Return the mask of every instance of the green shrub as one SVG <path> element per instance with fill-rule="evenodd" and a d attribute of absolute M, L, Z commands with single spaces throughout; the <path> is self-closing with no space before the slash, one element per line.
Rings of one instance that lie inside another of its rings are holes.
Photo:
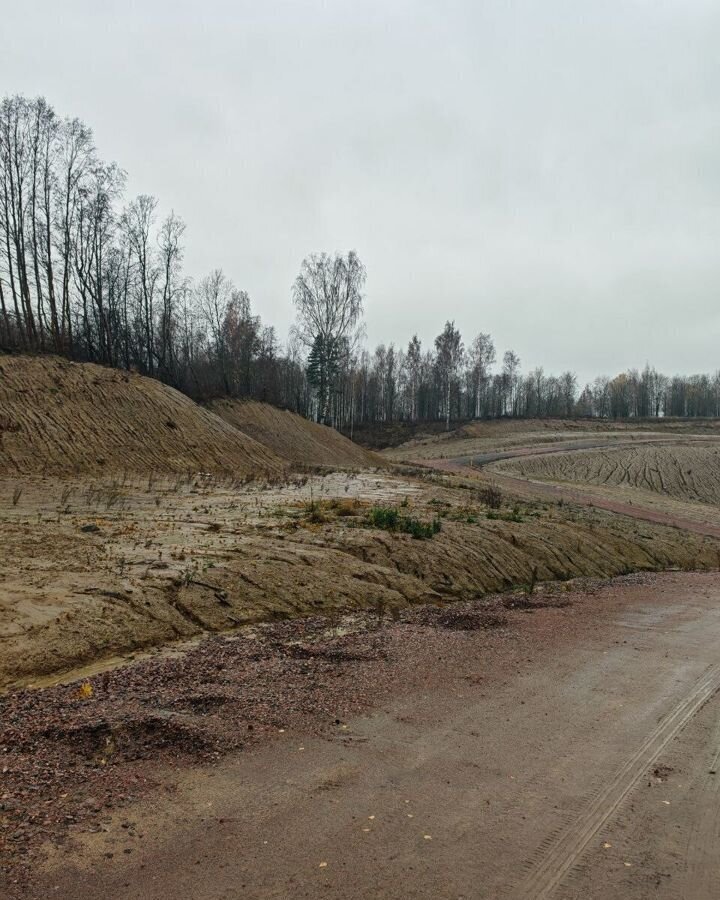
<path fill-rule="evenodd" d="M 392 531 L 397 530 L 399 520 L 400 516 L 398 510 L 394 508 L 374 507 L 370 509 L 368 516 L 371 526 L 374 527 Z"/>
<path fill-rule="evenodd" d="M 429 539 L 441 530 L 441 520 L 436 516 L 430 524 L 409 516 L 404 516 L 399 513 L 398 509 L 385 507 L 372 507 L 368 513 L 368 523 L 373 527 L 393 532 L 409 533 L 414 539 Z"/>

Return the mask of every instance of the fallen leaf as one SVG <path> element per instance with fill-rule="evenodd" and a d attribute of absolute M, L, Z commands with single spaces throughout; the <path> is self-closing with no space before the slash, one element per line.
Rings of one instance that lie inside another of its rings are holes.
<path fill-rule="evenodd" d="M 90 699 L 93 695 L 93 687 L 89 682 L 85 681 L 78 690 L 78 696 L 82 699 Z"/>

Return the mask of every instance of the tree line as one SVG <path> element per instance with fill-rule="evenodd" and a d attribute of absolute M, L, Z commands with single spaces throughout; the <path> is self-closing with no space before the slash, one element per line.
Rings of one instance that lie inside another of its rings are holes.
<path fill-rule="evenodd" d="M 523 375 L 518 355 L 508 349 L 499 359 L 491 336 L 481 332 L 465 343 L 453 321 L 448 321 L 429 347 L 413 336 L 405 347 L 381 344 L 372 352 L 364 347 L 362 321 L 366 272 L 357 254 L 312 254 L 303 261 L 291 292 L 297 320 L 285 345 L 254 311 L 249 297 L 218 268 L 195 280 L 183 270 L 186 223 L 173 211 L 161 216 L 157 199 L 147 194 L 126 198 L 126 174 L 117 164 L 101 159 L 90 128 L 76 118 L 59 116 L 45 99 L 11 96 L 0 102 L 0 346 L 8 351 L 47 352 L 135 371 L 160 379 L 199 400 L 221 395 L 264 400 L 345 429 L 376 422 L 443 420 L 448 428 L 457 419 L 509 416 L 545 417 L 720 416 L 720 374 L 667 377 L 648 367 L 597 380 L 580 390 L 573 372 L 547 376 L 541 368 Z"/>
<path fill-rule="evenodd" d="M 648 365 L 642 370 L 632 369 L 613 378 L 603 376 L 579 389 L 575 373 L 568 371 L 559 375 L 547 374 L 541 367 L 522 374 L 519 357 L 512 351 L 506 351 L 496 365 L 492 339 L 487 334 L 479 334 L 465 351 L 461 343 L 457 361 L 452 360 L 448 345 L 456 345 L 460 337 L 453 323 L 449 321 L 430 349 L 423 350 L 417 337 L 413 337 L 405 349 L 381 345 L 371 354 L 364 350 L 350 368 L 339 392 L 340 404 L 337 419 L 346 431 L 351 423 L 443 420 L 449 429 L 451 421 L 503 417 L 534 418 L 589 418 L 720 417 L 720 373 L 667 377 Z"/>
<path fill-rule="evenodd" d="M 185 223 L 174 211 L 160 217 L 157 198 L 145 194 L 129 199 L 125 197 L 126 174 L 115 162 L 105 162 L 99 155 L 90 129 L 77 118 L 60 118 L 44 98 L 12 96 L 0 102 L 0 345 L 7 349 L 61 354 L 73 359 L 132 369 L 159 379 L 197 398 L 221 393 L 251 396 L 302 407 L 306 388 L 303 364 L 291 351 L 281 355 L 276 332 L 253 313 L 249 297 L 218 269 L 193 282 L 183 270 Z"/>

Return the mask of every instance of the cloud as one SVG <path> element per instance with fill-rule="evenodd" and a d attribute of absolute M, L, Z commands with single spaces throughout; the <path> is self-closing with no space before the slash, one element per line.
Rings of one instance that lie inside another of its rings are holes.
<path fill-rule="evenodd" d="M 357 249 L 368 268 L 367 328 L 370 340 L 405 343 L 415 330 L 429 343 L 448 317 L 455 319 L 468 341 L 477 330 L 492 331 L 501 347 L 514 346 L 526 367 L 574 368 L 582 379 L 650 361 L 671 371 L 716 368 L 716 286 L 720 280 L 717 234 L 720 223 L 720 56 L 720 10 L 712 2 L 589 2 L 365 2 L 156 2 L 139 4 L 55 3 L 35 1 L 5 14 L 5 31 L 13 36 L 0 59 L 0 74 L 5 91 L 46 95 L 59 112 L 79 115 L 94 128 L 101 151 L 128 170 L 130 190 L 156 193 L 164 209 L 174 208 L 188 221 L 186 265 L 197 276 L 218 265 L 250 293 L 259 312 L 283 332 L 291 321 L 290 286 L 303 256 L 314 250 Z"/>

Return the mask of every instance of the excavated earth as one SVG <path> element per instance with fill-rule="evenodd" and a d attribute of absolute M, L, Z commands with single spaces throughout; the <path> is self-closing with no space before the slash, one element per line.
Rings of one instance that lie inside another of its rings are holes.
<path fill-rule="evenodd" d="M 0 897 L 426 896 L 710 897 L 714 863 L 707 861 L 714 826 L 701 766 L 714 736 L 707 716 L 715 697 L 720 516 L 715 424 L 705 422 L 601 427 L 595 423 L 473 423 L 454 434 L 419 438 L 376 457 L 326 428 L 259 404 L 219 401 L 206 408 L 141 376 L 56 360 L 1 357 L 0 382 Z M 637 793 L 645 777 L 680 809 L 671 831 Z"/>
<path fill-rule="evenodd" d="M 326 617 L 260 626 L 67 685 L 13 693 L 1 700 L 3 897 L 14 898 L 175 898 L 268 897 L 579 898 L 626 900 L 715 897 L 720 864 L 716 853 L 719 581 L 717 573 L 626 576 L 614 582 L 588 582 L 467 602 L 459 607 L 419 606 L 398 616 L 350 615 L 329 624 Z"/>
<path fill-rule="evenodd" d="M 0 355 L 0 474 L 102 475 L 121 472 L 138 473 L 232 472 L 235 477 L 279 475 L 285 468 L 285 463 L 267 447 L 253 440 L 182 394 L 148 377 L 95 365 L 74 363 L 60 358 Z"/>
<path fill-rule="evenodd" d="M 71 672 L 82 666 L 118 662 L 128 653 L 260 621 L 381 606 L 398 609 L 413 603 L 468 599 L 540 580 L 611 576 L 637 570 L 714 568 L 720 560 L 719 544 L 710 537 L 595 511 L 535 501 L 515 502 L 490 510 L 472 484 L 456 488 L 450 479 L 339 472 L 321 476 L 297 476 L 286 483 L 242 483 L 205 476 L 104 481 L 44 478 L 0 479 L 0 686 L 39 683 L 39 678 Z M 393 508 L 426 524 L 438 520 L 441 531 L 426 541 L 371 526 L 368 515 L 376 507 Z M 14 491 L 22 493 L 13 506 Z"/>
<path fill-rule="evenodd" d="M 381 456 L 365 450 L 335 430 L 308 420 L 297 414 L 287 410 L 282 410 L 264 403 L 226 399 L 219 399 L 208 404 L 208 408 L 231 425 L 270 449 L 280 457 L 298 466 L 305 467 L 375 468 L 385 466 L 385 461 Z"/>
<path fill-rule="evenodd" d="M 647 491 L 686 501 L 694 501 L 717 506 L 720 502 L 720 440 L 694 438 L 692 442 L 637 443 L 633 446 L 612 447 L 519 457 L 495 468 L 499 471 L 554 483 L 565 483 Z"/>

